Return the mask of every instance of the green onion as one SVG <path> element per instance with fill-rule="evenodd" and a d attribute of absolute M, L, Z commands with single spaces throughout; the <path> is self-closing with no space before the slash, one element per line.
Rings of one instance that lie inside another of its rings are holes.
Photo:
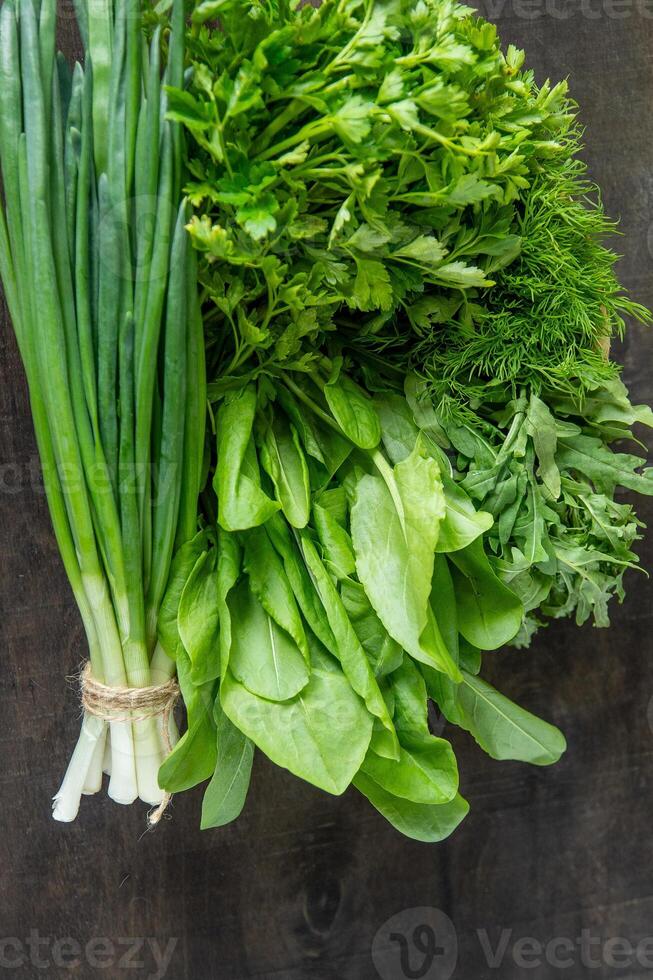
<path fill-rule="evenodd" d="M 86 65 L 70 71 L 55 50 L 56 0 L 43 0 L 38 13 L 32 0 L 7 0 L 0 12 L 0 154 L 5 199 L 0 211 L 0 272 L 28 380 L 34 423 L 52 521 L 64 565 L 84 623 L 93 675 L 107 685 L 145 687 L 153 683 L 152 667 L 160 602 L 166 587 L 174 548 L 194 535 L 204 439 L 204 356 L 193 265 L 187 253 L 186 209 L 181 197 L 181 136 L 177 123 L 165 123 L 160 154 L 159 112 L 165 101 L 160 74 L 162 33 L 156 30 L 149 53 L 144 50 L 136 0 L 79 0 L 77 15 L 87 47 Z M 82 794 L 100 790 L 103 769 L 110 772 L 109 795 L 118 802 L 161 803 L 158 773 L 164 749 L 156 719 L 105 719 L 87 715 L 61 787 L 54 799 L 54 818 L 73 820 Z M 183 47 L 183 0 L 177 0 L 171 16 L 176 25 L 167 44 L 175 83 L 180 82 Z M 140 237 L 138 222 L 155 199 L 157 219 L 151 234 Z M 158 649 L 154 680 L 172 676 L 174 665 Z"/>

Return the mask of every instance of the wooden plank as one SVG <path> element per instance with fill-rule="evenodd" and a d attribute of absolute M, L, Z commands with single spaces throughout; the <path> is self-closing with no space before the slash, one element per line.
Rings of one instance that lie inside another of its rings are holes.
<path fill-rule="evenodd" d="M 443 910 L 455 924 L 460 952 L 454 980 L 515 979 L 526 975 L 515 959 L 514 941 L 531 936 L 545 944 L 555 937 L 625 937 L 634 944 L 651 934 L 650 823 L 653 741 L 647 713 L 653 682 L 651 586 L 643 576 L 628 574 L 629 596 L 610 633 L 558 623 L 541 634 L 531 650 L 486 658 L 490 679 L 518 701 L 562 725 L 570 748 L 561 764 L 547 771 L 492 762 L 460 731 L 452 735 L 472 813 L 458 833 L 442 846 L 408 842 L 392 830 L 354 791 L 337 800 L 312 789 L 258 758 L 247 810 L 235 826 L 204 834 L 198 829 L 200 795 L 194 792 L 174 801 L 170 816 L 156 832 L 143 835 L 145 807 L 120 808 L 103 798 L 85 800 L 79 820 L 71 826 L 52 823 L 48 806 L 73 745 L 78 724 L 75 694 L 65 680 L 84 657 L 82 630 L 58 559 L 38 478 L 25 384 L 5 311 L 0 334 L 0 621 L 2 648 L 0 671 L 0 957 L 25 959 L 7 972 L 16 977 L 156 976 L 153 942 L 175 945 L 165 976 L 174 980 L 378 980 L 371 952 L 378 929 L 395 913 L 426 906 Z M 653 307 L 653 263 L 650 246 L 653 122 L 651 111 L 653 22 L 640 3 L 613 5 L 566 0 L 562 18 L 551 1 L 485 0 L 484 13 L 494 13 L 503 37 L 526 47 L 539 79 L 569 75 L 587 130 L 587 157 L 611 213 L 623 220 L 621 275 L 639 300 Z M 653 401 L 653 335 L 635 328 L 624 346 L 626 376 L 638 399 Z M 68 937 L 80 944 L 105 939 L 115 949 L 94 949 L 74 971 L 57 964 L 66 955 L 54 942 Z M 651 970 L 582 964 L 579 945 L 569 976 L 645 977 Z M 500 968 L 489 970 L 479 929 L 495 949 L 504 929 L 512 930 Z M 141 969 L 118 962 L 129 952 L 121 937 L 144 938 Z M 69 54 L 76 49 L 69 4 L 63 8 L 62 43 Z M 526 972 L 537 980 L 557 975 L 547 963 Z M 653 525 L 653 503 L 644 501 L 639 507 L 642 518 Z M 653 538 L 642 547 L 644 564 L 653 567 Z M 421 916 L 403 918 L 408 940 Z"/>

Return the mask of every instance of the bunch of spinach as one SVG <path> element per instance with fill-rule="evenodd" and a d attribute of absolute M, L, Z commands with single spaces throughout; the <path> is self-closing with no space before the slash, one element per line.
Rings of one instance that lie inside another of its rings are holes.
<path fill-rule="evenodd" d="M 217 515 L 176 557 L 160 623 L 160 643 L 176 664 L 189 714 L 189 729 L 161 768 L 162 785 L 174 793 L 211 777 L 203 804 L 203 827 L 222 825 L 239 814 L 245 801 L 255 745 L 278 765 L 330 793 L 340 794 L 352 783 L 398 830 L 422 840 L 439 841 L 454 829 L 468 810 L 459 792 L 456 760 L 449 742 L 430 733 L 427 717 L 428 697 L 435 699 L 448 719 L 468 730 L 491 755 L 547 765 L 559 759 L 565 741 L 556 729 L 513 704 L 478 677 L 482 650 L 493 650 L 512 639 L 522 624 L 523 604 L 498 578 L 484 550 L 483 535 L 493 522 L 451 478 L 439 452 L 408 418 L 411 410 L 399 395 L 373 400 L 342 372 L 342 364 L 323 360 L 311 381 L 299 375 L 246 385 L 219 398 L 216 415 L 217 457 L 207 510 Z"/>

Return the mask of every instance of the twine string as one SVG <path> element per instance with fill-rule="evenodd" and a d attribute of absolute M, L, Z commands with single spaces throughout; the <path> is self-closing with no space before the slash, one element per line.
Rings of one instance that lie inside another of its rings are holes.
<path fill-rule="evenodd" d="M 172 679 L 160 685 L 138 688 L 122 686 L 114 687 L 106 685 L 93 676 L 90 663 L 86 663 L 80 678 L 82 706 L 86 712 L 107 722 L 140 722 L 160 716 L 163 742 L 168 756 L 173 750 L 169 729 L 171 716 L 180 694 L 179 686 L 176 680 Z M 162 802 L 148 815 L 148 824 L 153 827 L 159 823 L 172 798 L 172 794 L 165 792 Z"/>

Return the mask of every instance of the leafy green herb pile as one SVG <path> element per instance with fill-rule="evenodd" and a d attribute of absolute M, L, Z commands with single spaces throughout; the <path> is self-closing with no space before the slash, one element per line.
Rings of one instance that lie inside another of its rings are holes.
<path fill-rule="evenodd" d="M 221 825 L 237 816 L 244 804 L 255 744 L 280 766 L 335 794 L 352 783 L 401 831 L 420 840 L 439 840 L 465 816 L 451 747 L 428 733 L 428 699 L 494 757 L 550 765 L 565 749 L 560 732 L 512 704 L 480 679 L 481 653 L 512 641 L 523 646 L 546 617 L 572 614 L 605 626 L 609 596 L 623 596 L 623 572 L 637 562 L 632 547 L 640 526 L 630 506 L 614 501 L 616 485 L 650 494 L 653 483 L 641 459 L 611 450 L 636 421 L 651 424 L 651 410 L 633 408 L 604 349 L 627 315 L 647 319 L 647 312 L 624 296 L 601 238 L 611 228 L 576 157 L 580 136 L 565 85 L 538 87 L 516 49 L 500 52 L 495 29 L 458 4 L 440 0 L 322 3 L 318 10 L 285 3 L 207 2 L 194 8 L 187 44 L 191 70 L 186 88 L 169 92 L 170 118 L 183 123 L 189 136 L 187 193 L 195 210 L 188 228 L 198 253 L 216 448 L 211 454 L 212 486 L 203 493 L 205 528 L 180 558 L 165 605 L 162 645 L 176 661 L 186 703 L 194 706 L 189 729 L 161 771 L 163 786 L 177 792 L 213 775 L 204 800 L 203 826 Z"/>
<path fill-rule="evenodd" d="M 55 0 L 5 0 L 0 15 L 0 150 L 5 206 L 0 212 L 0 270 L 27 373 L 53 523 L 88 636 L 92 674 L 111 686 L 149 687 L 177 673 L 187 712 L 187 729 L 172 750 L 159 718 L 87 716 L 55 808 L 57 819 L 74 819 L 82 792 L 97 791 L 107 770 L 113 799 L 157 801 L 207 780 L 201 826 L 222 826 L 244 808 L 256 746 L 281 767 L 335 795 L 353 785 L 400 831 L 419 840 L 441 841 L 467 814 L 452 746 L 428 728 L 429 700 L 494 758 L 552 765 L 566 748 L 560 731 L 508 700 L 480 677 L 483 652 L 526 643 L 547 618 L 568 615 L 607 626 L 609 597 L 623 598 L 623 573 L 638 562 L 633 548 L 641 527 L 632 507 L 615 499 L 616 487 L 651 495 L 653 480 L 644 460 L 614 447 L 637 424 L 653 425 L 651 409 L 632 406 L 606 349 L 630 316 L 645 321 L 649 314 L 623 294 L 602 238 L 613 230 L 579 159 L 580 133 L 565 84 L 538 86 L 514 46 L 501 52 L 495 28 L 452 0 L 325 0 L 318 8 L 284 0 L 204 0 L 190 9 L 178 0 L 141 11 L 139 0 L 77 4 L 87 59 L 72 72 L 54 54 Z"/>
<path fill-rule="evenodd" d="M 623 569 L 637 560 L 631 548 L 638 526 L 631 510 L 613 500 L 616 485 L 647 494 L 653 484 L 638 472 L 644 460 L 614 454 L 610 444 L 651 414 L 631 407 L 616 365 L 604 356 L 611 334 L 622 334 L 625 313 L 646 320 L 648 313 L 625 296 L 613 272 L 615 257 L 601 241 L 612 229 L 578 158 L 580 132 L 565 84 L 538 87 L 514 47 L 502 54 L 494 28 L 458 4 L 440 2 L 324 3 L 318 9 L 224 1 L 197 6 L 187 44 L 194 75 L 187 89 L 171 93 L 172 117 L 183 122 L 193 140 L 186 189 L 196 209 L 189 229 L 202 260 L 211 397 L 248 381 L 292 371 L 311 376 L 321 353 L 345 357 L 349 372 L 371 390 L 399 389 L 417 372 L 423 412 L 439 419 L 440 443 L 455 459 L 456 477 L 497 520 L 489 538 L 502 576 L 519 590 L 529 612 L 517 642 L 525 642 L 545 615 L 594 614 L 597 624 L 606 625 L 608 596 L 622 593 Z M 539 478 L 553 462 L 538 455 L 559 452 L 555 476 Z M 565 451 L 571 437 L 581 438 L 582 452 Z M 546 430 L 536 446 L 528 431 Z M 219 15 L 219 30 L 204 22 Z M 603 415 L 592 417 L 598 399 Z"/>

